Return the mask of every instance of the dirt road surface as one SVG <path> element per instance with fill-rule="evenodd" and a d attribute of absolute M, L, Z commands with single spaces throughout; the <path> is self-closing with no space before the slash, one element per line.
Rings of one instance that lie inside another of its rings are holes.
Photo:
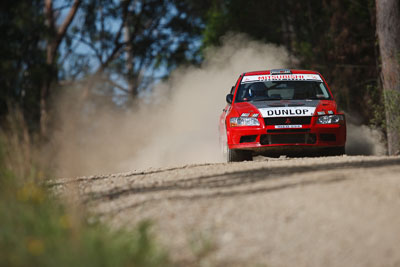
<path fill-rule="evenodd" d="M 188 265 L 195 262 L 202 266 L 400 266 L 400 157 L 353 156 L 287 159 L 260 158 L 253 162 L 190 165 L 173 168 L 155 169 L 118 174 L 54 180 L 53 187 L 59 190 L 79 185 L 80 199 L 90 210 L 114 227 L 131 226 L 144 219 L 149 219 L 154 223 L 153 231 L 161 243 L 167 247 L 175 260 Z"/>

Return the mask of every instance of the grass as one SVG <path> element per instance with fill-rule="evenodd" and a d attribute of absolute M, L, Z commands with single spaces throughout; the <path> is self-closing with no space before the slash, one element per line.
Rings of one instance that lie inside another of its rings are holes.
<path fill-rule="evenodd" d="M 113 231 L 101 223 L 89 223 L 85 212 L 77 213 L 50 192 L 44 184 L 46 173 L 35 160 L 36 158 L 33 147 L 23 125 L 23 121 L 17 118 L 13 118 L 7 128 L 7 132 L 2 132 L 0 138 L 0 266 L 74 266 L 172 266 L 167 254 L 157 243 L 149 231 L 150 227 L 150 222 L 142 222 L 133 230 L 129 231 L 125 230 Z"/>

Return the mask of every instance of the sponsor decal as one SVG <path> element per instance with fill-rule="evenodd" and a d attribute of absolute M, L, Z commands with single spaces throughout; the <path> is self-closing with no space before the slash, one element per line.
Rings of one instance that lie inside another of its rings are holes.
<path fill-rule="evenodd" d="M 280 107 L 278 108 L 260 108 L 259 110 L 263 117 L 289 117 L 308 116 L 313 116 L 316 108 L 314 107 Z"/>
<path fill-rule="evenodd" d="M 317 74 L 285 74 L 281 75 L 256 75 L 246 76 L 243 78 L 241 83 L 253 82 L 262 81 L 318 81 L 322 82 L 322 81 L 321 77 Z"/>
<path fill-rule="evenodd" d="M 296 128 L 302 128 L 302 125 L 275 125 L 275 128 L 279 129 L 283 129 Z"/>

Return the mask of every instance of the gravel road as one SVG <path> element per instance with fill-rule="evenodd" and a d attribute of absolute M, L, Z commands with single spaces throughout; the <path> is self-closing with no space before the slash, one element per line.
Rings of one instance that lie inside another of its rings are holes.
<path fill-rule="evenodd" d="M 280 159 L 258 158 L 252 162 L 189 165 L 172 168 L 154 169 L 117 174 L 54 180 L 51 185 L 59 191 L 72 186 L 79 187 L 80 201 L 113 227 L 132 226 L 143 219 L 149 219 L 154 223 L 153 230 L 158 239 L 169 249 L 173 258 L 184 265 L 189 265 L 195 262 L 202 266 L 400 266 L 400 157 L 354 156 Z"/>

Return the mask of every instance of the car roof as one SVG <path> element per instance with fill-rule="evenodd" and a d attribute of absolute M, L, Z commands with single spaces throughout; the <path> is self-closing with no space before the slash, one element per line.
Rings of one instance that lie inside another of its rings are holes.
<path fill-rule="evenodd" d="M 272 70 L 261 70 L 259 71 L 255 71 L 247 72 L 243 73 L 243 76 L 252 75 L 269 75 L 271 71 Z M 291 69 L 287 69 L 290 70 L 292 74 L 320 74 L 320 73 L 315 71 L 309 70 L 303 70 Z"/>

